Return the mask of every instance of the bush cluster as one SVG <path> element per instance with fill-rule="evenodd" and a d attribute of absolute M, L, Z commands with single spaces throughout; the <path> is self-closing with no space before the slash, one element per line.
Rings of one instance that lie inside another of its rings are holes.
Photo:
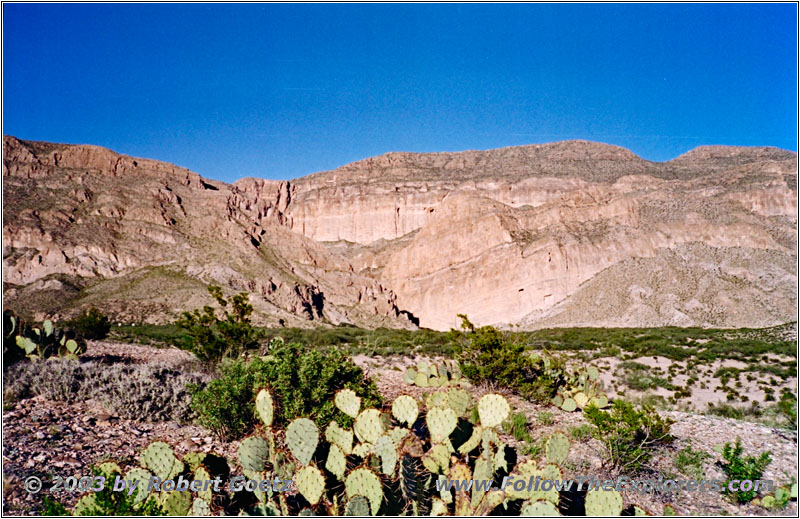
<path fill-rule="evenodd" d="M 592 405 L 588 406 L 584 412 L 587 419 L 595 427 L 591 435 L 604 443 L 607 451 L 606 463 L 619 472 L 636 472 L 650 460 L 656 448 L 672 442 L 674 438 L 668 434 L 673 421 L 667 418 L 663 418 L 651 407 L 645 405 L 638 411 L 631 403 L 617 399 L 609 410 L 602 410 Z"/>
<path fill-rule="evenodd" d="M 216 363 L 225 358 L 236 358 L 244 351 L 258 347 L 262 333 L 249 322 L 254 308 L 248 302 L 248 295 L 242 292 L 227 299 L 223 296 L 221 288 L 217 286 L 209 286 L 208 291 L 221 307 L 221 316 L 217 316 L 217 310 L 210 306 L 205 306 L 192 312 L 185 312 L 175 324 L 184 329 L 188 338 L 187 349 L 196 355 L 199 360 L 210 363 Z M 229 304 L 232 312 L 226 311 Z"/>
<path fill-rule="evenodd" d="M 103 314 L 96 308 L 93 307 L 88 310 L 84 310 L 81 315 L 68 322 L 68 326 L 73 330 L 81 337 L 88 340 L 101 340 L 107 337 L 111 328 L 111 324 L 107 316 Z"/>
<path fill-rule="evenodd" d="M 151 364 L 134 365 L 116 364 L 109 365 L 96 362 L 79 363 L 72 360 L 53 358 L 46 361 L 34 363 L 19 363 L 11 368 L 5 377 L 4 398 L 9 400 L 27 398 L 39 395 L 54 401 L 76 402 L 94 399 L 102 403 L 111 413 L 126 419 L 141 419 L 153 422 L 168 420 L 188 423 L 193 417 L 187 385 L 201 385 L 209 378 L 199 374 L 189 374 Z"/>
<path fill-rule="evenodd" d="M 298 344 L 286 344 L 274 340 L 269 355 L 249 361 L 234 360 L 222 363 L 220 367 L 221 376 L 211 382 L 204 388 L 192 388 L 192 408 L 198 413 L 200 423 L 212 431 L 220 438 L 228 441 L 241 437 L 255 425 L 254 397 L 261 388 L 269 388 L 275 397 L 277 405 L 274 422 L 278 427 L 299 416 L 309 417 L 321 427 L 325 427 L 333 419 L 343 426 L 351 426 L 352 419 L 339 411 L 334 404 L 335 391 L 346 388 L 351 389 L 362 398 L 362 406 L 380 406 L 381 399 L 376 386 L 351 359 L 336 350 L 324 353 L 306 348 Z"/>
<path fill-rule="evenodd" d="M 560 387 L 566 384 L 567 374 L 563 359 L 551 356 L 531 355 L 525 351 L 525 345 L 514 341 L 512 334 L 505 334 L 491 326 L 475 327 L 464 314 L 460 314 L 462 321 L 461 330 L 451 330 L 450 339 L 454 344 L 454 350 L 463 374 L 474 383 L 488 382 L 515 390 L 523 397 L 544 403 L 549 402 L 555 395 Z"/>
<path fill-rule="evenodd" d="M 728 485 L 731 481 L 736 480 L 742 481 L 747 480 L 755 481 L 761 479 L 764 471 L 771 461 L 771 457 L 769 452 L 763 452 L 759 457 L 749 456 L 742 458 L 743 448 L 739 437 L 734 444 L 726 443 L 723 449 L 722 455 L 725 462 L 720 465 L 727 478 L 724 486 L 725 492 L 733 496 L 734 500 L 741 504 L 747 503 L 753 500 L 757 494 L 756 490 L 732 492 L 734 493 L 729 492 Z"/>

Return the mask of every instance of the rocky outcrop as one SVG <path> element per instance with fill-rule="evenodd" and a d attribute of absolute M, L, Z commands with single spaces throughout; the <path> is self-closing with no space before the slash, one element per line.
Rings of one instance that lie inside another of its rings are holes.
<path fill-rule="evenodd" d="M 532 327 L 558 325 L 638 325 L 767 326 L 796 319 L 797 154 L 772 148 L 701 147 L 666 163 L 651 163 L 619 147 L 581 141 L 457 153 L 390 153 L 291 181 L 244 179 L 230 185 L 209 180 L 177 166 L 119 155 L 103 148 L 30 142 L 4 137 L 4 300 L 13 306 L 47 305 L 37 294 L 58 292 L 53 283 L 62 283 L 65 301 L 49 303 L 56 314 L 100 302 L 129 320 L 168 320 L 180 311 L 210 302 L 203 289 L 208 282 L 251 294 L 260 321 L 310 325 L 349 322 L 365 326 L 424 326 L 443 330 L 457 324 L 456 313 L 467 313 L 475 323 Z"/>

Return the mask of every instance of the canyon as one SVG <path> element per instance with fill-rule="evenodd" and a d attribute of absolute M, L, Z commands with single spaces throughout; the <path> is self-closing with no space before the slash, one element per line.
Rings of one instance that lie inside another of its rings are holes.
<path fill-rule="evenodd" d="M 3 274 L 5 306 L 35 318 L 65 318 L 93 305 L 122 322 L 172 322 L 181 312 L 212 303 L 205 286 L 216 283 L 227 293 L 249 292 L 257 324 L 299 326 L 423 327 L 446 330 L 459 324 L 458 314 L 467 314 L 474 323 L 526 329 L 562 326 L 653 326 L 762 327 L 797 320 L 797 154 L 782 149 L 717 146 L 699 147 L 668 162 L 649 162 L 622 148 L 588 141 L 571 141 L 488 150 L 447 153 L 389 153 L 290 181 L 245 178 L 228 185 L 167 163 L 124 156 L 100 147 L 24 141 L 5 135 L 3 150 Z"/>

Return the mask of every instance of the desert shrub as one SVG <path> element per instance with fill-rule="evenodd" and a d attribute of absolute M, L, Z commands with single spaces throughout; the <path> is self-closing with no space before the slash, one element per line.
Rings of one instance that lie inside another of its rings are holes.
<path fill-rule="evenodd" d="M 797 412 L 798 404 L 796 396 L 791 393 L 791 391 L 786 390 L 782 392 L 780 401 L 776 404 L 779 411 L 788 421 L 788 426 L 793 429 L 797 427 Z"/>
<path fill-rule="evenodd" d="M 542 425 L 549 426 L 554 423 L 553 413 L 546 411 L 540 411 L 537 415 L 538 420 Z"/>
<path fill-rule="evenodd" d="M 742 457 L 743 449 L 740 438 L 737 438 L 735 444 L 726 443 L 721 454 L 725 462 L 721 464 L 721 468 L 726 475 L 727 479 L 724 485 L 724 492 L 733 496 L 734 501 L 742 504 L 750 502 L 756 497 L 757 493 L 755 490 L 731 492 L 728 489 L 728 485 L 731 481 L 736 480 L 742 481 L 746 480 L 755 481 L 761 479 L 764 471 L 771 461 L 771 457 L 769 452 L 763 452 L 760 456 L 756 457 L 752 456 Z"/>
<path fill-rule="evenodd" d="M 20 363 L 11 368 L 4 379 L 4 395 L 13 395 L 15 400 L 40 395 L 55 401 L 75 402 L 93 399 L 99 401 L 112 413 L 126 419 L 138 419 L 154 422 L 168 420 L 187 422 L 193 418 L 187 385 L 204 383 L 206 378 L 199 374 L 189 374 L 151 364 L 138 365 L 108 364 L 89 362 L 82 364 L 70 360 L 54 358 L 46 361 L 34 363 Z"/>
<path fill-rule="evenodd" d="M 451 330 L 450 337 L 463 374 L 474 383 L 488 382 L 515 390 L 523 397 L 541 402 L 549 402 L 560 387 L 566 383 L 567 374 L 563 360 L 555 357 L 547 357 L 526 353 L 524 344 L 514 341 L 511 334 L 505 334 L 490 326 L 475 328 L 465 315 L 460 314 L 462 321 L 462 330 Z"/>
<path fill-rule="evenodd" d="M 700 480 L 705 477 L 705 472 L 703 468 L 704 463 L 711 458 L 709 453 L 699 450 L 693 450 L 689 444 L 677 453 L 675 461 L 675 467 L 682 473 L 695 479 Z"/>
<path fill-rule="evenodd" d="M 84 310 L 81 315 L 69 321 L 68 326 L 73 330 L 81 337 L 88 340 L 102 340 L 108 336 L 111 326 L 109 319 L 96 308 L 93 307 L 88 310 Z"/>
<path fill-rule="evenodd" d="M 581 441 L 588 440 L 591 436 L 593 431 L 593 427 L 588 424 L 582 424 L 569 428 L 569 433 L 572 438 Z"/>
<path fill-rule="evenodd" d="M 593 436 L 604 443 L 607 450 L 606 463 L 619 472 L 626 471 L 636 472 L 651 459 L 655 449 L 672 441 L 669 431 L 673 421 L 667 418 L 662 418 L 652 407 L 644 406 L 638 411 L 631 403 L 617 399 L 609 410 L 602 410 L 593 405 L 585 408 L 585 416 L 594 427 Z"/>
<path fill-rule="evenodd" d="M 533 441 L 529 431 L 529 426 L 527 418 L 524 413 L 513 413 L 510 420 L 503 423 L 503 430 L 509 433 L 518 441 L 527 442 L 531 442 Z"/>
<path fill-rule="evenodd" d="M 200 415 L 200 422 L 221 438 L 229 440 L 240 437 L 255 425 L 254 402 L 255 394 L 262 388 L 269 387 L 274 394 L 277 404 L 274 421 L 276 425 L 282 425 L 299 416 L 309 417 L 323 428 L 333 419 L 344 426 L 350 426 L 353 419 L 337 410 L 333 401 L 336 391 L 346 388 L 351 389 L 362 398 L 362 406 L 380 406 L 381 399 L 375 385 L 351 359 L 336 351 L 322 352 L 306 348 L 298 344 L 285 344 L 277 343 L 266 357 L 258 358 L 246 363 L 242 361 L 232 361 L 222 364 L 220 368 L 221 376 L 203 388 L 192 388 L 192 408 Z"/>
<path fill-rule="evenodd" d="M 224 358 L 234 358 L 239 356 L 241 352 L 258 346 L 261 333 L 249 321 L 254 307 L 248 303 L 248 294 L 241 293 L 225 299 L 219 286 L 209 286 L 208 291 L 221 307 L 221 315 L 217 317 L 217 310 L 207 305 L 192 312 L 184 312 L 176 324 L 185 330 L 188 337 L 187 349 L 196 355 L 201 361 L 215 363 Z M 229 304 L 232 312 L 226 311 Z"/>

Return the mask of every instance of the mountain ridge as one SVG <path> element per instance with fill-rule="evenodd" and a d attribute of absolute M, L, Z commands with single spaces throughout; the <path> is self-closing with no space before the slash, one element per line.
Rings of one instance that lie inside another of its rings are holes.
<path fill-rule="evenodd" d="M 389 153 L 289 181 L 243 178 L 231 184 L 207 179 L 187 169 L 158 161 L 129 157 L 101 147 L 24 141 L 4 136 L 4 302 L 27 312 L 47 293 L 57 297 L 44 313 L 65 315 L 100 302 L 121 319 L 169 321 L 177 312 L 211 302 L 203 288 L 209 283 L 254 294 L 257 319 L 265 324 L 399 326 L 420 325 L 442 329 L 455 325 L 455 314 L 466 313 L 478 324 L 568 325 L 583 315 L 602 315 L 587 310 L 592 278 L 615 293 L 618 307 L 629 293 L 650 293 L 632 310 L 614 309 L 613 323 L 695 324 L 702 326 L 772 325 L 795 319 L 797 214 L 796 153 L 775 148 L 699 147 L 668 162 L 652 163 L 618 146 L 582 141 L 439 154 Z M 694 292 L 675 293 L 655 279 L 638 289 L 625 272 L 647 272 L 627 265 L 635 258 L 651 261 L 676 283 L 694 287 Z M 749 316 L 740 308 L 762 308 Z"/>

